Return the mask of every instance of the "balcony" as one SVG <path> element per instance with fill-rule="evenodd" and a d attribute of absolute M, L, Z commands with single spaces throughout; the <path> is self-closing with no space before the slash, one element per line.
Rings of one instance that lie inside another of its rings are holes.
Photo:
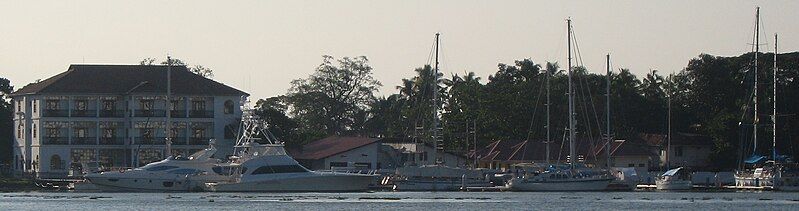
<path fill-rule="evenodd" d="M 112 138 L 106 137 L 101 137 L 100 140 L 100 145 L 124 145 L 125 143 L 125 138 L 119 137 L 110 137 Z"/>
<path fill-rule="evenodd" d="M 44 109 L 43 116 L 46 117 L 68 117 L 69 115 L 69 114 L 68 110 L 64 109 L 46 109 L 45 111 Z"/>
<path fill-rule="evenodd" d="M 209 110 L 191 110 L 189 113 L 189 117 L 192 118 L 213 118 L 214 116 L 214 112 Z"/>
<path fill-rule="evenodd" d="M 71 145 L 97 145 L 97 141 L 96 137 L 72 137 Z"/>
<path fill-rule="evenodd" d="M 125 110 L 100 110 L 100 114 L 99 112 L 100 117 L 107 117 L 120 118 L 125 117 Z"/>
<path fill-rule="evenodd" d="M 170 112 L 170 116 L 173 118 L 186 118 L 187 111 L 185 110 L 173 110 L 171 111 Z"/>
<path fill-rule="evenodd" d="M 173 137 L 172 140 L 172 144 L 175 145 L 186 145 L 187 143 L 187 137 Z"/>
<path fill-rule="evenodd" d="M 132 144 L 139 145 L 165 145 L 165 137 L 134 137 L 134 143 Z"/>
<path fill-rule="evenodd" d="M 210 138 L 204 138 L 206 137 L 197 138 L 193 137 L 189 139 L 189 145 L 208 145 L 209 143 Z"/>
<path fill-rule="evenodd" d="M 137 117 L 165 117 L 166 115 L 166 111 L 161 109 L 156 109 L 154 110 L 135 110 L 134 114 L 136 118 Z"/>
<path fill-rule="evenodd" d="M 69 144 L 68 139 L 68 137 L 43 137 L 43 145 L 67 145 Z"/>
<path fill-rule="evenodd" d="M 97 110 L 72 110 L 71 116 L 74 117 L 96 117 L 97 113 Z"/>

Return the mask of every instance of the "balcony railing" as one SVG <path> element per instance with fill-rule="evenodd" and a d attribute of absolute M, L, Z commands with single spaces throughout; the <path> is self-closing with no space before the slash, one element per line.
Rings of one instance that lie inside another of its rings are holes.
<path fill-rule="evenodd" d="M 106 137 L 101 137 L 100 140 L 100 144 L 103 145 L 124 145 L 125 143 L 125 138 L 117 137 L 110 137 L 112 138 Z"/>
<path fill-rule="evenodd" d="M 99 112 L 100 117 L 108 117 L 121 118 L 125 116 L 125 110 L 100 110 L 100 114 Z"/>
<path fill-rule="evenodd" d="M 173 118 L 186 118 L 187 111 L 185 110 L 173 110 L 171 111 L 170 112 L 170 116 Z"/>
<path fill-rule="evenodd" d="M 68 110 L 64 109 L 46 109 L 45 111 L 44 109 L 43 116 L 46 117 L 68 117 L 69 115 L 69 114 Z"/>
<path fill-rule="evenodd" d="M 43 145 L 67 145 L 69 144 L 68 137 L 44 137 L 43 140 Z"/>
<path fill-rule="evenodd" d="M 97 113 L 97 110 L 72 110 L 71 115 L 73 117 L 96 117 Z"/>
<path fill-rule="evenodd" d="M 97 141 L 96 137 L 72 137 L 71 145 L 97 145 Z"/>
<path fill-rule="evenodd" d="M 175 145 L 186 145 L 187 143 L 187 137 L 173 137 L 172 140 L 172 144 Z"/>
<path fill-rule="evenodd" d="M 135 110 L 134 115 L 137 117 L 165 117 L 166 115 L 166 111 L 161 109 L 156 109 L 152 110 Z"/>
<path fill-rule="evenodd" d="M 139 145 L 164 145 L 165 143 L 165 138 L 163 137 L 134 137 L 134 143 L 132 144 Z"/>
<path fill-rule="evenodd" d="M 213 111 L 205 110 L 191 110 L 189 113 L 189 117 L 192 118 L 213 118 L 214 116 L 214 115 Z"/>
<path fill-rule="evenodd" d="M 211 138 L 204 138 L 206 137 L 198 138 L 193 137 L 189 139 L 189 145 L 208 145 L 209 143 L 209 139 Z"/>

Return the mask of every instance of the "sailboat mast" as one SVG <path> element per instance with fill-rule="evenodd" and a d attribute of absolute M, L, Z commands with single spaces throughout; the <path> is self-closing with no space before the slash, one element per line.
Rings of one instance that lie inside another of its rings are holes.
<path fill-rule="evenodd" d="M 772 123 L 773 137 L 772 150 L 773 156 L 772 158 L 776 161 L 777 157 L 776 146 L 777 136 L 777 84 L 778 86 L 777 79 L 777 52 L 778 54 L 777 41 L 778 36 L 775 32 L 774 39 L 775 39 L 774 46 L 773 69 L 773 108 Z"/>
<path fill-rule="evenodd" d="M 671 106 L 672 90 L 669 90 L 669 92 L 667 100 L 667 104 L 668 110 L 667 117 L 668 131 L 667 138 L 666 165 L 666 169 L 670 169 L 670 153 L 672 136 L 671 127 L 671 120 L 672 110 Z M 673 80 L 673 74 L 672 72 L 671 80 Z"/>
<path fill-rule="evenodd" d="M 546 141 L 546 163 L 549 164 L 550 162 L 550 145 L 551 141 L 550 130 L 550 82 L 551 75 L 550 77 L 551 72 L 547 68 L 545 76 L 546 74 L 546 136 L 547 134 Z"/>
<path fill-rule="evenodd" d="M 433 73 L 432 82 L 431 84 L 433 108 L 432 111 L 433 119 L 433 123 L 432 127 L 433 131 L 432 134 L 434 142 L 435 148 L 433 157 L 435 158 L 435 163 L 437 164 L 440 162 L 438 150 L 443 147 L 438 135 L 439 125 L 438 108 L 439 104 L 438 99 L 438 88 L 437 83 L 439 67 L 439 39 L 440 33 L 436 33 L 435 38 L 435 67 Z"/>
<path fill-rule="evenodd" d="M 759 43 L 759 7 L 757 7 L 756 12 L 755 35 L 755 40 L 754 47 L 755 47 L 754 62 L 754 104 L 753 130 L 754 147 L 753 145 L 753 154 L 757 154 L 757 144 L 758 138 L 757 140 L 758 124 L 759 120 L 758 115 L 758 65 Z"/>
<path fill-rule="evenodd" d="M 606 161 L 606 167 L 610 169 L 611 165 L 610 150 L 612 138 L 611 129 L 610 114 L 610 84 L 611 80 L 610 79 L 611 75 L 610 58 L 610 54 L 607 54 L 607 59 L 606 82 L 606 143 L 605 147 Z"/>
<path fill-rule="evenodd" d="M 166 139 L 164 144 L 166 145 L 166 151 L 165 153 L 167 157 L 172 156 L 172 108 L 170 99 L 169 99 L 172 94 L 172 57 L 166 55 Z"/>
<path fill-rule="evenodd" d="M 575 129 L 576 131 L 575 125 L 574 100 L 572 82 L 572 68 L 571 35 L 572 31 L 571 20 L 570 17 L 567 21 L 567 34 L 568 56 L 568 97 L 569 109 L 568 113 L 569 123 L 569 132 L 570 156 L 569 161 L 572 169 L 574 168 L 576 161 L 575 142 L 576 136 Z"/>

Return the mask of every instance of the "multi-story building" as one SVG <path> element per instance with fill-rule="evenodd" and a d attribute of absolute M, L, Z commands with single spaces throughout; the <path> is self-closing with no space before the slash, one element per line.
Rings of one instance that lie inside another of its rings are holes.
<path fill-rule="evenodd" d="M 206 147 L 211 139 L 215 139 L 219 151 L 215 157 L 224 158 L 231 153 L 235 140 L 234 134 L 241 116 L 240 104 L 249 94 L 193 73 L 184 66 L 142 65 L 71 65 L 67 71 L 44 80 L 29 84 L 11 94 L 15 113 L 13 117 L 15 131 L 13 167 L 15 172 L 32 174 L 44 178 L 64 177 L 71 168 L 86 162 L 97 162 L 106 167 L 135 167 L 161 159 L 165 156 L 165 141 L 167 136 L 172 137 L 172 155 L 186 155 Z M 167 69 L 171 70 L 171 94 L 167 102 Z M 166 129 L 167 121 L 171 122 L 170 132 Z"/>

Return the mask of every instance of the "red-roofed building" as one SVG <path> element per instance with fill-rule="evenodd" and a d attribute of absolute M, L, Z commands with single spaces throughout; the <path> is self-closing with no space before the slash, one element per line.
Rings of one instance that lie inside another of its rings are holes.
<path fill-rule="evenodd" d="M 379 150 L 381 145 L 380 138 L 356 137 L 350 137 L 330 136 L 307 144 L 296 150 L 290 150 L 289 154 L 307 168 L 314 170 L 337 168 L 377 169 L 381 168 L 378 158 Z"/>

